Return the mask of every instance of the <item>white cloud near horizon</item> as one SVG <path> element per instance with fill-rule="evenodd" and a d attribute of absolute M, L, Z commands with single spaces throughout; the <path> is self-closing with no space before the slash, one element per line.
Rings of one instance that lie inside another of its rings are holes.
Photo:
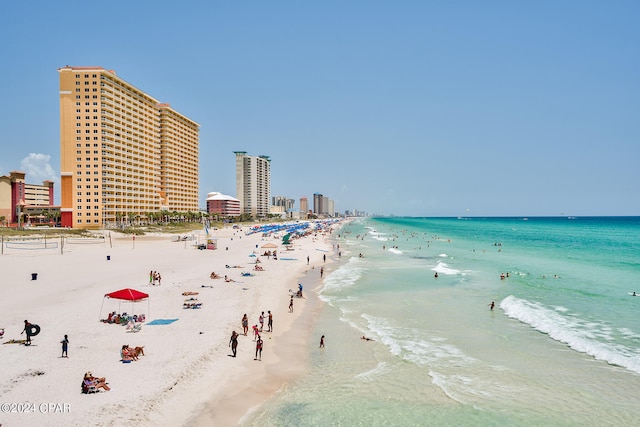
<path fill-rule="evenodd" d="M 58 175 L 54 169 L 50 164 L 51 156 L 46 154 L 38 153 L 31 153 L 21 161 L 21 170 L 26 173 L 26 182 L 34 184 L 39 184 L 45 180 L 50 180 L 58 183 L 59 179 Z"/>

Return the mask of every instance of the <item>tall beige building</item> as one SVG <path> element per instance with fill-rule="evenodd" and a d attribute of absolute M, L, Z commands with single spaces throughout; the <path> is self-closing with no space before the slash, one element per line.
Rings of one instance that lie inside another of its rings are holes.
<path fill-rule="evenodd" d="M 144 221 L 149 215 L 169 211 L 198 211 L 199 124 L 118 77 L 114 71 L 98 67 L 64 67 L 59 69 L 60 85 L 61 207 L 61 224 L 77 228 L 96 228 L 131 222 Z"/>
<path fill-rule="evenodd" d="M 236 196 L 240 201 L 240 209 L 242 213 L 247 214 L 257 218 L 267 216 L 270 212 L 270 202 L 271 198 L 270 187 L 270 160 L 269 156 L 251 156 L 242 151 L 233 152 L 236 156 Z"/>

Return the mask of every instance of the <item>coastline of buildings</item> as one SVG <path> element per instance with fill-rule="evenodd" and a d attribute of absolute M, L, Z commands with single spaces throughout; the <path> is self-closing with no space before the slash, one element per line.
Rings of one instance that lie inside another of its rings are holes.
<path fill-rule="evenodd" d="M 252 156 L 243 151 L 234 151 L 236 162 L 236 198 L 217 192 L 207 193 L 205 210 L 199 209 L 199 124 L 117 76 L 115 71 L 98 66 L 67 66 L 58 69 L 60 105 L 60 206 L 54 206 L 54 182 L 45 180 L 42 185 L 25 184 L 25 172 L 14 171 L 6 176 L 0 176 L 0 220 L 0 226 L 45 223 L 73 228 L 98 229 L 146 223 L 173 217 L 193 217 L 204 214 L 238 218 L 265 219 L 276 217 L 291 219 L 327 218 L 337 216 L 334 201 L 319 193 L 314 193 L 311 208 L 306 195 L 299 198 L 299 210 L 295 211 L 295 200 L 284 196 L 271 197 L 271 160 L 268 155 Z"/>

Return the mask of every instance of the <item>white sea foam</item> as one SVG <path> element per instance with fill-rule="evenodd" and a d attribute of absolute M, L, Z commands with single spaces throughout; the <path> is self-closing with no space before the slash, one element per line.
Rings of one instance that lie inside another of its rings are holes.
<path fill-rule="evenodd" d="M 392 253 L 397 254 L 399 255 L 403 253 L 402 251 L 396 248 L 389 248 L 388 251 Z"/>
<path fill-rule="evenodd" d="M 451 275 L 456 275 L 461 273 L 461 271 L 456 269 L 450 268 L 446 263 L 439 261 L 435 267 L 431 270 L 440 274 Z"/>
<path fill-rule="evenodd" d="M 348 262 L 344 264 L 327 276 L 324 280 L 324 285 L 320 292 L 320 296 L 326 303 L 327 299 L 327 295 L 353 286 L 359 280 L 362 275 L 363 269 L 363 260 L 356 257 L 351 257 Z"/>
<path fill-rule="evenodd" d="M 381 376 L 386 374 L 392 370 L 388 363 L 384 362 L 379 362 L 376 367 L 370 370 L 361 373 L 355 376 L 356 378 L 361 380 L 365 382 L 369 382 L 374 380 Z"/>
<path fill-rule="evenodd" d="M 621 344 L 614 344 L 611 326 L 593 321 L 587 321 L 568 312 L 561 313 L 556 310 L 546 307 L 539 303 L 517 298 L 512 295 L 501 301 L 500 306 L 506 315 L 527 324 L 537 330 L 546 334 L 553 339 L 566 344 L 576 351 L 588 354 L 596 359 L 605 361 L 610 364 L 620 366 L 640 374 L 640 355 L 637 349 L 627 347 Z"/>

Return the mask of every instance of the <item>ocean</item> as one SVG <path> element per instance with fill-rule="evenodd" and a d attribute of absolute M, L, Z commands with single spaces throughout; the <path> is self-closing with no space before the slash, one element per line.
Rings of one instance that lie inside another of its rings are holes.
<path fill-rule="evenodd" d="M 474 218 L 372 218 L 352 220 L 335 234 L 334 256 L 336 260 L 318 292 L 324 304 L 308 348 L 310 359 L 309 372 L 249 416 L 242 424 L 248 426 L 605 426 L 640 425 L 640 297 L 631 296 L 635 290 L 640 296 L 640 217 L 580 217 Z M 325 335 L 325 349 L 318 348 L 320 336 Z"/>

